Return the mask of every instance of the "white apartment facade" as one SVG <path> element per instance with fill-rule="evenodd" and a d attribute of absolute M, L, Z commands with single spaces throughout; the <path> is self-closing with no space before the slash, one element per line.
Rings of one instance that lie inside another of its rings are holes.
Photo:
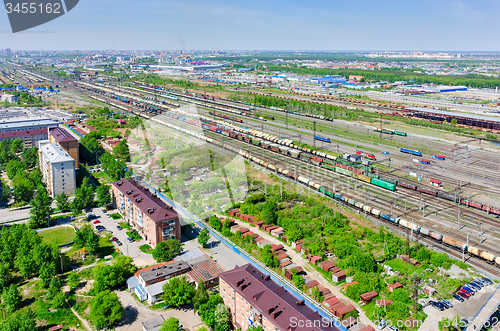
<path fill-rule="evenodd" d="M 40 143 L 40 168 L 43 176 L 43 180 L 51 197 L 55 197 L 63 192 L 68 195 L 71 195 L 75 193 L 76 185 L 75 162 L 73 158 L 58 144 L 46 143 Z"/>

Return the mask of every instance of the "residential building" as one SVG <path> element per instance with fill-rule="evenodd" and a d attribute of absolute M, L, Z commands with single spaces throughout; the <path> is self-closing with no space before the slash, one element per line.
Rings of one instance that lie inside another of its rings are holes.
<path fill-rule="evenodd" d="M 40 141 L 39 157 L 40 169 L 43 176 L 43 180 L 46 185 L 48 192 L 51 197 L 55 197 L 63 192 L 68 195 L 71 195 L 75 193 L 76 186 L 75 163 L 74 159 L 59 145 L 55 144 L 47 143 Z"/>
<path fill-rule="evenodd" d="M 112 183 L 113 202 L 115 206 L 124 216 L 125 220 L 135 228 L 144 239 L 154 248 L 159 242 L 170 239 L 181 240 L 181 232 L 179 218 L 177 212 L 146 187 L 142 186 L 132 178 L 127 180 L 122 180 Z"/>
<path fill-rule="evenodd" d="M 75 168 L 78 169 L 79 167 L 79 143 L 77 139 L 67 131 L 65 129 L 58 127 L 54 128 L 48 128 L 48 138 L 51 143 L 56 143 L 60 145 L 75 161 Z"/>
<path fill-rule="evenodd" d="M 4 132 L 0 133 L 0 141 L 10 139 L 21 139 L 23 142 L 23 148 L 28 147 L 26 148 L 31 148 L 38 145 L 36 144 L 40 141 L 47 140 L 48 136 L 46 129 L 37 129 L 33 130 L 15 131 L 8 132 Z"/>
<path fill-rule="evenodd" d="M 219 292 L 223 299 L 226 306 L 230 308 L 235 328 L 247 329 L 251 326 L 260 326 L 266 331 L 337 331 L 341 330 L 332 324 L 326 325 L 325 320 L 318 312 L 305 305 L 304 301 L 297 298 L 272 280 L 269 275 L 265 275 L 253 266 L 249 264 L 244 266 L 238 266 L 231 270 L 219 275 L 220 279 Z"/>
<path fill-rule="evenodd" d="M 162 300 L 163 289 L 163 285 L 169 281 L 174 277 L 183 275 L 191 283 L 196 287 L 202 280 L 207 288 L 216 286 L 219 282 L 218 278 L 220 273 L 225 271 L 204 252 L 198 248 L 183 253 L 174 260 L 158 264 L 138 270 L 134 275 L 127 280 L 128 290 L 136 294 L 141 301 L 147 300 L 150 305 Z M 187 262 L 177 258 L 188 258 Z"/>

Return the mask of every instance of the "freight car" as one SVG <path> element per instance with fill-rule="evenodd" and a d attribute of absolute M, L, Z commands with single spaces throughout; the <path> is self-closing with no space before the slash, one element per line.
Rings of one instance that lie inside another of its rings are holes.
<path fill-rule="evenodd" d="M 411 155 L 422 156 L 422 153 L 421 152 L 417 150 L 413 150 L 406 148 L 401 148 L 400 150 L 401 152 L 411 154 Z"/>

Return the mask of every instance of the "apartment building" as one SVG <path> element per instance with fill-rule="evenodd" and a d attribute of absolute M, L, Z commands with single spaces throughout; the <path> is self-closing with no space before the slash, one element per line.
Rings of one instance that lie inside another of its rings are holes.
<path fill-rule="evenodd" d="M 46 185 L 48 192 L 51 197 L 55 197 L 63 192 L 68 195 L 71 195 L 75 193 L 76 186 L 75 163 L 74 159 L 58 144 L 52 144 L 47 141 L 39 141 L 39 156 L 40 169 L 43 176 L 43 180 Z"/>
<path fill-rule="evenodd" d="M 4 132 L 0 133 L 0 141 L 6 140 L 21 139 L 23 143 L 23 148 L 31 148 L 37 145 L 38 141 L 47 140 L 48 136 L 47 129 L 35 129 L 33 130 L 14 131 L 8 132 Z"/>
<path fill-rule="evenodd" d="M 177 212 L 163 201 L 153 192 L 139 184 L 133 179 L 127 180 L 122 180 L 112 183 L 113 202 L 115 207 L 123 214 L 126 221 L 130 223 L 147 242 L 154 248 L 160 242 L 165 240 L 174 239 L 181 240 L 180 224 Z"/>
<path fill-rule="evenodd" d="M 341 329 L 323 319 L 318 312 L 305 305 L 304 301 L 297 298 L 272 280 L 269 275 L 265 275 L 253 266 L 249 264 L 244 266 L 237 266 L 232 270 L 220 274 L 220 294 L 224 300 L 224 304 L 230 308 L 235 328 L 245 330 L 252 326 L 260 326 L 266 331 L 340 331 Z"/>
<path fill-rule="evenodd" d="M 48 128 L 48 138 L 50 143 L 56 143 L 60 145 L 75 161 L 75 168 L 78 169 L 79 167 L 79 143 L 77 139 L 67 131 L 65 129 L 58 127 L 54 128 Z"/>

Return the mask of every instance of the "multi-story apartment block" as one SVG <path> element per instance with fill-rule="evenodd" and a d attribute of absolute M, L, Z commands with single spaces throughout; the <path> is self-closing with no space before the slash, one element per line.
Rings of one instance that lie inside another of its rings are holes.
<path fill-rule="evenodd" d="M 49 195 L 55 197 L 63 192 L 68 195 L 74 194 L 76 187 L 75 162 L 74 160 L 60 145 L 43 142 L 39 142 L 40 147 L 39 151 L 40 159 L 39 157 L 40 168 L 43 176 L 43 180 L 46 185 Z"/>
<path fill-rule="evenodd" d="M 180 224 L 177 212 L 163 201 L 154 193 L 150 192 L 148 188 L 142 186 L 133 179 L 123 180 L 112 183 L 113 201 L 114 205 L 124 216 L 126 221 L 130 223 L 149 244 L 154 248 L 159 242 L 170 239 L 181 240 Z"/>
<path fill-rule="evenodd" d="M 28 147 L 26 148 L 31 148 L 38 145 L 37 144 L 38 141 L 47 140 L 48 136 L 47 133 L 47 129 L 36 129 L 32 130 L 16 131 L 6 132 L 0 133 L 0 141 L 10 139 L 21 139 L 23 142 L 23 148 Z"/>
<path fill-rule="evenodd" d="M 306 305 L 303 300 L 298 299 L 271 279 L 269 275 L 265 275 L 253 266 L 249 264 L 244 266 L 237 266 L 232 270 L 219 274 L 220 293 L 226 306 L 230 308 L 235 328 L 245 330 L 252 326 L 260 326 L 266 331 L 341 331 L 334 324 Z"/>
<path fill-rule="evenodd" d="M 56 127 L 58 128 L 48 128 L 48 138 L 51 143 L 56 143 L 60 145 L 75 161 L 75 168 L 78 169 L 79 167 L 79 144 L 77 139 L 67 131 L 62 128 Z"/>

